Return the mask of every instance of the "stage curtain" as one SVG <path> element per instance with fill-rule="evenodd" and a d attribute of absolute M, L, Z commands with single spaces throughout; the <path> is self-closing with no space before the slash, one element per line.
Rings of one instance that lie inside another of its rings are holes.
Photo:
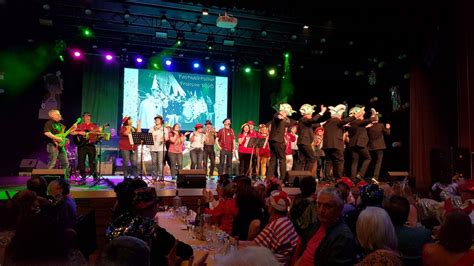
<path fill-rule="evenodd" d="M 82 112 L 90 112 L 92 115 L 92 121 L 100 125 L 109 123 L 111 129 L 117 129 L 117 121 L 119 109 L 119 92 L 121 87 L 120 70 L 120 64 L 106 64 L 97 58 L 84 65 L 83 87 L 82 94 Z"/>
<path fill-rule="evenodd" d="M 231 109 L 232 128 L 233 128 L 236 134 L 240 133 L 240 128 L 242 124 L 250 120 L 254 121 L 254 122 L 257 127 L 259 122 L 260 104 L 261 71 L 254 70 L 250 73 L 245 73 L 241 71 L 234 73 L 232 80 Z M 216 121 L 216 123 L 220 123 L 223 121 Z"/>

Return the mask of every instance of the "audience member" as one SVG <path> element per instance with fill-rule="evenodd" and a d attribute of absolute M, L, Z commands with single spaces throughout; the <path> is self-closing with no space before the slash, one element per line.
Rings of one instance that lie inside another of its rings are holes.
<path fill-rule="evenodd" d="M 297 234 L 291 221 L 287 215 L 290 204 L 290 200 L 288 196 L 285 192 L 276 190 L 271 193 L 269 208 L 270 217 L 269 222 L 265 228 L 257 235 L 253 241 L 240 241 L 241 246 L 254 245 L 262 246 L 270 249 L 281 264 L 288 265 L 295 248 L 300 240 L 298 234 Z"/>
<path fill-rule="evenodd" d="M 53 199 L 53 203 L 51 208 L 48 213 L 56 218 L 61 226 L 66 229 L 75 229 L 77 220 L 77 208 L 75 202 L 70 195 L 70 187 L 69 182 L 62 178 L 60 178 L 50 182 L 48 186 L 48 193 Z"/>
<path fill-rule="evenodd" d="M 474 265 L 474 251 L 470 249 L 472 244 L 472 225 L 469 216 L 461 210 L 453 210 L 447 214 L 445 220 L 440 229 L 439 236 L 439 242 L 425 245 L 423 249 L 423 265 L 428 266 L 433 266 L 437 265 L 450 266 L 454 265 L 459 266 L 470 266 Z"/>
<path fill-rule="evenodd" d="M 309 239 L 304 239 L 305 247 L 303 254 L 297 263 L 302 266 L 317 265 L 352 265 L 356 256 L 356 245 L 354 237 L 351 231 L 342 219 L 341 214 L 343 207 L 343 201 L 339 194 L 338 189 L 330 187 L 322 189 L 318 194 L 317 201 L 317 213 L 318 221 Z"/>
<path fill-rule="evenodd" d="M 234 190 L 233 185 L 229 181 L 226 186 L 221 189 L 222 201 L 218 204 L 216 208 L 212 209 L 213 210 L 205 208 L 204 212 L 211 215 L 211 222 L 217 224 L 220 229 L 229 234 L 233 233 L 232 232 L 232 226 L 234 218 L 237 216 L 237 210 L 236 201 L 234 197 Z"/>
<path fill-rule="evenodd" d="M 275 266 L 279 264 L 277 260 L 269 248 L 256 246 L 251 246 L 240 249 L 237 251 L 229 254 L 216 261 L 216 266 L 243 266 L 241 265 L 250 266 Z"/>
<path fill-rule="evenodd" d="M 122 236 L 112 240 L 104 247 L 96 265 L 99 266 L 150 266 L 150 250 L 147 244 L 142 240 L 135 237 L 127 236 Z"/>
<path fill-rule="evenodd" d="M 302 179 L 299 185 L 300 190 L 301 194 L 297 195 L 292 206 L 290 210 L 290 218 L 292 221 L 296 231 L 302 238 L 309 238 L 308 233 L 309 234 L 316 221 L 316 201 L 314 193 L 316 192 L 316 182 L 314 178 L 309 176 Z"/>
<path fill-rule="evenodd" d="M 47 198 L 47 185 L 46 181 L 43 177 L 39 176 L 41 177 L 31 177 L 27 182 L 27 189 L 31 191 L 35 192 L 38 197 Z"/>
<path fill-rule="evenodd" d="M 397 239 L 393 225 L 388 214 L 384 209 L 377 207 L 366 207 L 360 214 L 357 223 L 357 238 L 360 245 L 368 254 L 357 266 L 381 265 L 392 266 L 402 266 L 403 264 L 397 251 Z"/>
<path fill-rule="evenodd" d="M 404 264 L 408 266 L 413 265 L 422 265 L 422 249 L 425 244 L 432 242 L 431 231 L 423 227 L 410 227 L 406 226 L 410 208 L 410 205 L 407 199 L 399 196 L 394 195 L 387 200 L 384 205 L 385 210 L 387 211 L 394 226 L 398 242 L 398 249 L 401 255 Z"/>

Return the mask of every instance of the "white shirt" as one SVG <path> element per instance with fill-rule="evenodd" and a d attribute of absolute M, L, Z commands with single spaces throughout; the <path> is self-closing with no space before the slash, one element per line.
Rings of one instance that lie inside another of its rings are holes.
<path fill-rule="evenodd" d="M 194 136 L 194 138 L 192 142 L 190 144 L 190 150 L 197 149 L 202 149 L 204 148 L 205 134 L 201 133 L 196 135 L 194 131 L 192 134 L 191 132 L 190 138 Z"/>
<path fill-rule="evenodd" d="M 166 146 L 167 145 L 163 145 L 163 138 L 165 141 L 169 139 L 169 130 L 168 128 L 164 128 L 164 139 L 163 136 L 163 127 L 162 125 L 159 129 L 157 126 L 155 126 L 149 129 L 149 133 L 152 133 L 154 142 L 154 145 L 149 145 L 149 147 L 152 152 L 167 151 Z"/>

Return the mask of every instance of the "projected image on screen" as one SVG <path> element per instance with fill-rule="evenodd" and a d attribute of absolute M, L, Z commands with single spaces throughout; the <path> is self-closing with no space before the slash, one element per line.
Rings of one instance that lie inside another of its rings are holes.
<path fill-rule="evenodd" d="M 166 123 L 173 125 L 178 122 L 183 130 L 193 130 L 196 123 L 203 123 L 207 120 L 211 120 L 215 126 L 217 121 L 222 121 L 227 115 L 227 92 L 228 81 L 227 77 L 163 71 L 125 68 L 124 73 L 124 86 L 123 115 L 127 115 L 132 117 L 133 121 L 141 120 L 143 129 L 153 128 L 155 115 L 162 115 Z"/>

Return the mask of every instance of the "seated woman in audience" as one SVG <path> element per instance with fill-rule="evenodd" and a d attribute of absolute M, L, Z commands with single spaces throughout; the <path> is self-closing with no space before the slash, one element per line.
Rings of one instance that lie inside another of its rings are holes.
<path fill-rule="evenodd" d="M 266 223 L 264 217 L 264 206 L 261 201 L 255 190 L 251 185 L 251 179 L 247 177 L 238 177 L 234 181 L 236 192 L 236 196 L 235 196 L 238 212 L 233 222 L 232 231 L 232 236 L 236 236 L 241 240 L 253 240 L 264 226 Z"/>
<path fill-rule="evenodd" d="M 418 223 L 418 212 L 415 206 L 416 206 L 416 200 L 408 183 L 408 181 L 405 181 L 401 182 L 396 182 L 393 186 L 393 195 L 395 195 L 400 196 L 405 198 L 409 201 L 410 205 L 410 209 L 408 218 L 405 225 L 408 226 L 412 227 L 416 227 Z"/>
<path fill-rule="evenodd" d="M 150 250 L 146 242 L 140 239 L 134 237 L 126 236 L 121 236 L 109 242 L 103 249 L 96 265 L 99 266 L 109 266 L 113 265 L 130 266 L 150 266 Z"/>
<path fill-rule="evenodd" d="M 339 190 L 341 196 L 344 201 L 344 207 L 342 211 L 342 215 L 344 215 L 347 213 L 355 210 L 355 200 L 351 192 L 351 190 L 354 186 L 353 182 L 347 177 L 343 177 L 336 181 L 335 187 Z"/>
<path fill-rule="evenodd" d="M 148 186 L 146 182 L 140 179 L 135 179 L 127 178 L 122 182 L 121 182 L 115 186 L 114 190 L 117 199 L 115 205 L 113 209 L 113 215 L 112 219 L 114 220 L 125 213 L 129 213 L 133 211 L 133 199 L 135 195 L 134 190 L 141 188 L 145 188 Z"/>
<path fill-rule="evenodd" d="M 425 245 L 423 249 L 423 265 L 428 266 L 442 265 L 445 266 L 470 266 L 474 265 L 474 251 L 470 249 L 472 244 L 472 225 L 469 216 L 461 210 L 453 210 L 447 214 L 445 220 L 440 229 L 439 234 L 439 242 Z"/>
<path fill-rule="evenodd" d="M 231 180 L 229 175 L 228 174 L 224 174 L 219 176 L 217 181 L 216 188 L 217 196 L 217 200 L 216 200 L 212 191 L 208 189 L 204 188 L 202 191 L 205 204 L 208 204 L 208 208 L 212 210 L 212 209 L 217 208 L 218 204 L 224 200 L 223 195 L 223 189 L 222 189 L 225 185 L 226 184 L 231 183 Z"/>
<path fill-rule="evenodd" d="M 256 245 L 265 247 L 271 250 L 281 265 L 288 265 L 292 255 L 300 239 L 294 228 L 293 224 L 287 214 L 290 204 L 290 200 L 287 194 L 282 191 L 275 190 L 271 193 L 269 206 L 270 220 L 266 227 L 257 235 L 253 241 L 241 241 L 240 246 L 251 246 Z"/>
<path fill-rule="evenodd" d="M 50 182 L 48 186 L 48 193 L 53 199 L 52 206 L 47 212 L 58 220 L 61 226 L 66 229 L 75 229 L 77 220 L 77 209 L 76 204 L 74 200 L 70 195 L 70 186 L 67 180 L 60 178 Z"/>
<path fill-rule="evenodd" d="M 218 227 L 222 230 L 229 234 L 233 233 L 232 232 L 232 226 L 234 218 L 237 216 L 237 210 L 236 201 L 233 197 L 234 195 L 234 191 L 233 184 L 229 181 L 223 182 L 223 188 L 221 188 L 222 192 L 222 201 L 218 204 L 216 208 L 212 209 L 213 210 L 205 208 L 204 212 L 211 215 L 211 223 L 217 223 Z"/>
<path fill-rule="evenodd" d="M 360 245 L 368 254 L 357 266 L 373 265 L 402 266 L 403 264 L 397 251 L 397 239 L 393 225 L 388 214 L 384 209 L 377 207 L 368 207 L 360 213 L 357 222 L 357 238 Z"/>

